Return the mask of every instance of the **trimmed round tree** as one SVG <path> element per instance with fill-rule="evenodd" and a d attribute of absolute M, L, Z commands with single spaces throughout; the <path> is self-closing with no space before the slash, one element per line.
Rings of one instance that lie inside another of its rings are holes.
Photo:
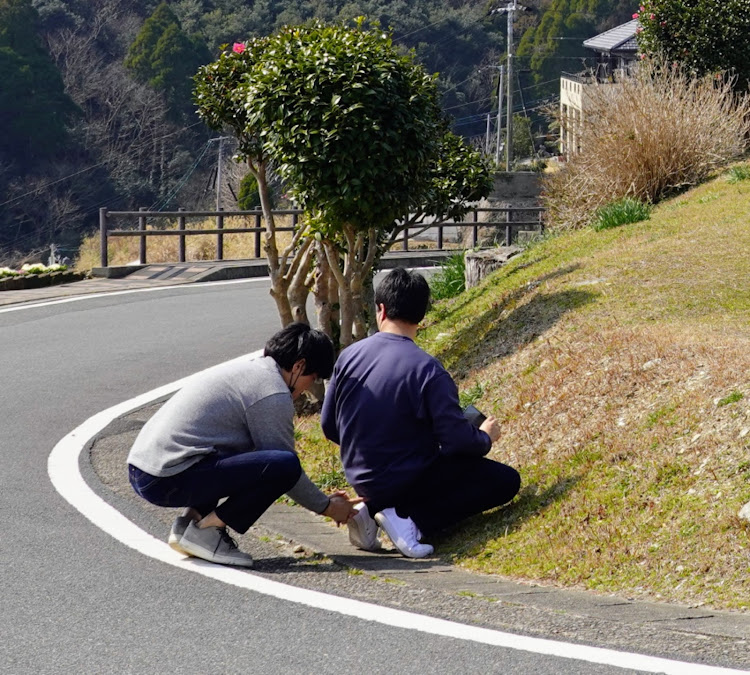
<path fill-rule="evenodd" d="M 378 29 L 368 31 L 360 20 L 354 27 L 316 23 L 306 26 L 291 26 L 268 38 L 263 57 L 248 79 L 245 106 L 250 126 L 259 130 L 263 149 L 273 160 L 297 202 L 320 216 L 320 221 L 334 230 L 348 225 L 358 230 L 392 227 L 395 220 L 419 205 L 420 196 L 429 182 L 431 166 L 437 156 L 443 128 L 435 77 L 427 74 L 410 53 L 404 53 L 392 43 L 390 35 Z"/>
<path fill-rule="evenodd" d="M 638 35 L 639 48 L 644 56 L 659 56 L 669 63 L 677 63 L 700 75 L 728 71 L 737 77 L 736 89 L 746 89 L 750 81 L 750 3 L 746 0 L 644 0 L 634 17 L 639 19 L 641 30 Z"/>
<path fill-rule="evenodd" d="M 262 60 L 247 79 L 245 108 L 250 127 L 260 130 L 262 149 L 272 160 L 294 199 L 307 211 L 318 238 L 317 259 L 319 270 L 314 291 L 320 324 L 344 346 L 366 335 L 370 322 L 369 293 L 374 267 L 389 233 L 404 215 L 418 209 L 432 178 L 431 169 L 438 157 L 444 124 L 439 102 L 435 76 L 428 75 L 415 61 L 413 53 L 400 50 L 392 42 L 390 35 L 376 26 L 368 30 L 361 18 L 354 26 L 317 22 L 304 26 L 288 26 L 267 39 Z"/>
<path fill-rule="evenodd" d="M 267 226 L 266 248 L 276 300 L 284 323 L 304 310 L 302 296 L 285 309 L 284 297 L 303 282 L 312 285 L 320 326 L 344 346 L 366 334 L 371 312 L 369 295 L 375 263 L 403 226 L 413 224 L 415 214 L 452 215 L 466 208 L 466 200 L 484 196 L 490 188 L 489 172 L 479 156 L 449 132 L 440 109 L 435 79 L 414 61 L 414 55 L 393 45 L 390 35 L 359 20 L 353 25 L 316 23 L 286 28 L 269 37 L 257 38 L 228 47 L 216 62 L 202 68 L 196 78 L 195 99 L 201 116 L 214 130 L 231 130 L 239 139 L 239 158 L 246 160 L 257 181 Z M 287 192 L 306 210 L 306 217 L 285 252 L 278 255 L 269 225 L 273 220 L 264 178 L 269 165 L 283 178 Z M 308 257 L 313 250 L 318 267 L 315 275 L 306 275 Z"/>

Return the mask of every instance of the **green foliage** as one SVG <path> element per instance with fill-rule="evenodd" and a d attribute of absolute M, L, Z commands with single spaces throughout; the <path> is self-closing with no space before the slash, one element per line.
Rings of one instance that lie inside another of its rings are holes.
<path fill-rule="evenodd" d="M 642 28 L 638 38 L 640 49 L 645 54 L 660 57 L 670 63 L 678 63 L 700 75 L 730 71 L 737 76 L 737 90 L 745 90 L 750 80 L 750 4 L 745 0 L 643 0 L 637 15 Z"/>
<path fill-rule="evenodd" d="M 465 260 L 463 252 L 451 256 L 441 263 L 439 270 L 430 277 L 429 282 L 432 299 L 436 301 L 451 298 L 457 296 L 465 290 Z"/>
<path fill-rule="evenodd" d="M 196 106 L 198 115 L 211 130 L 232 133 L 238 141 L 237 159 L 262 159 L 263 154 L 260 142 L 260 130 L 251 125 L 244 105 L 246 98 L 245 86 L 262 57 L 265 44 L 264 39 L 255 39 L 244 43 L 235 43 L 230 50 L 225 44 L 218 59 L 199 68 L 194 78 L 193 100 Z"/>
<path fill-rule="evenodd" d="M 626 197 L 621 199 L 614 201 L 596 210 L 592 224 L 594 230 L 599 231 L 616 227 L 627 224 L 639 222 L 650 218 L 651 206 L 645 203 L 631 197 Z"/>
<path fill-rule="evenodd" d="M 350 224 L 357 228 L 389 228 L 397 218 L 419 204 L 418 199 L 428 186 L 431 166 L 437 155 L 444 126 L 440 110 L 435 82 L 414 60 L 413 54 L 403 54 L 393 44 L 390 36 L 379 30 L 366 30 L 361 21 L 354 27 L 316 23 L 302 27 L 288 27 L 266 39 L 262 62 L 247 79 L 245 108 L 249 127 L 258 130 L 264 152 L 273 159 L 281 176 L 290 183 L 294 197 L 306 209 L 319 212 L 320 220 L 335 228 Z"/>
<path fill-rule="evenodd" d="M 207 48 L 198 36 L 189 36 L 182 30 L 179 20 L 165 3 L 161 3 L 146 21 L 129 50 L 125 65 L 139 81 L 147 83 L 155 89 L 163 92 L 174 114 L 186 113 L 191 99 L 192 77 L 200 66 L 210 60 Z"/>
<path fill-rule="evenodd" d="M 727 396 L 723 398 L 718 401 L 717 406 L 721 407 L 735 403 L 743 399 L 744 395 L 742 392 L 735 390 Z"/>
<path fill-rule="evenodd" d="M 66 124 L 79 110 L 65 93 L 61 76 L 49 55 L 43 48 L 37 31 L 38 15 L 29 0 L 0 0 L 0 117 L 0 152 L 25 165 L 32 159 L 49 156 L 65 144 L 67 137 Z"/>
<path fill-rule="evenodd" d="M 474 405 L 480 399 L 481 399 L 485 392 L 485 386 L 480 382 L 476 382 L 472 387 L 465 389 L 459 391 L 459 403 L 462 408 L 464 408 L 469 405 Z"/>
<path fill-rule="evenodd" d="M 750 166 L 740 165 L 742 166 L 735 166 L 729 169 L 727 173 L 727 181 L 730 183 L 737 183 L 746 180 L 750 179 Z"/>
<path fill-rule="evenodd" d="M 459 219 L 467 212 L 469 203 L 485 198 L 490 192 L 493 186 L 493 175 L 488 163 L 478 151 L 473 148 L 462 138 L 450 132 L 445 132 L 440 140 L 437 157 L 431 169 L 430 183 L 427 187 L 418 207 L 419 217 L 432 216 L 442 219 Z"/>
<path fill-rule="evenodd" d="M 261 205 L 258 189 L 258 184 L 256 179 L 251 173 L 247 173 L 243 178 L 240 183 L 238 198 L 238 205 L 241 210 L 252 210 Z"/>
<path fill-rule="evenodd" d="M 531 120 L 527 117 L 523 115 L 513 115 L 513 122 L 512 134 L 513 144 L 513 157 L 517 159 L 529 158 L 535 156 L 535 149 L 532 136 L 531 124 Z"/>

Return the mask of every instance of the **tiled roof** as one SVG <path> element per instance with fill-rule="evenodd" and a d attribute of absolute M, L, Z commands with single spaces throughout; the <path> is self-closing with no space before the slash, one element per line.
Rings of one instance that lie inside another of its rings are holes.
<path fill-rule="evenodd" d="M 638 48 L 636 40 L 636 33 L 639 23 L 637 18 L 584 41 L 583 46 L 598 51 L 608 52 L 615 51 L 629 51 L 636 52 Z"/>

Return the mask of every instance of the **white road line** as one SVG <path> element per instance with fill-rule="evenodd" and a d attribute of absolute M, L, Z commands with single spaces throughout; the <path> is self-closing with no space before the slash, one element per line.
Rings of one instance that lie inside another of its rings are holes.
<path fill-rule="evenodd" d="M 25 302 L 5 308 L 0 308 L 0 314 L 5 313 L 36 308 L 82 301 L 91 299 L 141 293 L 148 293 L 175 289 L 192 290 L 223 285 L 229 285 L 253 282 L 267 281 L 268 277 L 253 277 L 240 279 L 199 283 L 189 283 L 164 286 L 150 287 L 84 294 L 51 300 L 35 302 Z"/>
<path fill-rule="evenodd" d="M 470 626 L 404 611 L 290 586 L 256 576 L 248 572 L 183 557 L 168 546 L 142 530 L 94 493 L 84 480 L 79 470 L 79 456 L 88 441 L 115 419 L 177 390 L 190 378 L 184 378 L 107 409 L 90 418 L 63 438 L 52 451 L 48 459 L 48 473 L 55 488 L 65 499 L 94 524 L 120 542 L 154 559 L 225 583 L 284 600 L 394 627 L 523 651 L 653 673 L 664 673 L 668 675 L 723 675 L 748 673 L 743 671 L 678 661 L 626 652 L 530 637 Z"/>
<path fill-rule="evenodd" d="M 84 294 L 51 300 L 35 302 L 24 302 L 8 307 L 0 308 L 0 314 L 30 309 L 69 303 L 104 297 L 109 297 L 139 293 L 146 293 L 177 289 L 190 290 L 215 286 L 268 281 L 268 277 L 263 276 L 230 280 L 195 283 L 190 283 L 132 289 Z M 412 270 L 433 270 L 434 267 L 417 267 Z"/>

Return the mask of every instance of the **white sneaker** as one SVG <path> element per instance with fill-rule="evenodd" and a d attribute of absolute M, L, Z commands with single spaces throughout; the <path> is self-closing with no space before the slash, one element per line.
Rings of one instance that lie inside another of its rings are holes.
<path fill-rule="evenodd" d="M 375 520 L 386 532 L 396 548 L 405 556 L 411 558 L 423 558 L 432 554 L 435 550 L 431 545 L 419 543 L 418 538 L 419 531 L 414 522 L 409 518 L 402 518 L 397 515 L 395 508 L 387 508 L 375 515 Z"/>
<path fill-rule="evenodd" d="M 355 516 L 348 521 L 347 525 L 350 543 L 357 548 L 368 551 L 375 551 L 380 549 L 380 543 L 378 539 L 378 525 L 369 514 L 369 511 L 364 503 L 360 503 L 354 506 L 357 512 Z"/>

